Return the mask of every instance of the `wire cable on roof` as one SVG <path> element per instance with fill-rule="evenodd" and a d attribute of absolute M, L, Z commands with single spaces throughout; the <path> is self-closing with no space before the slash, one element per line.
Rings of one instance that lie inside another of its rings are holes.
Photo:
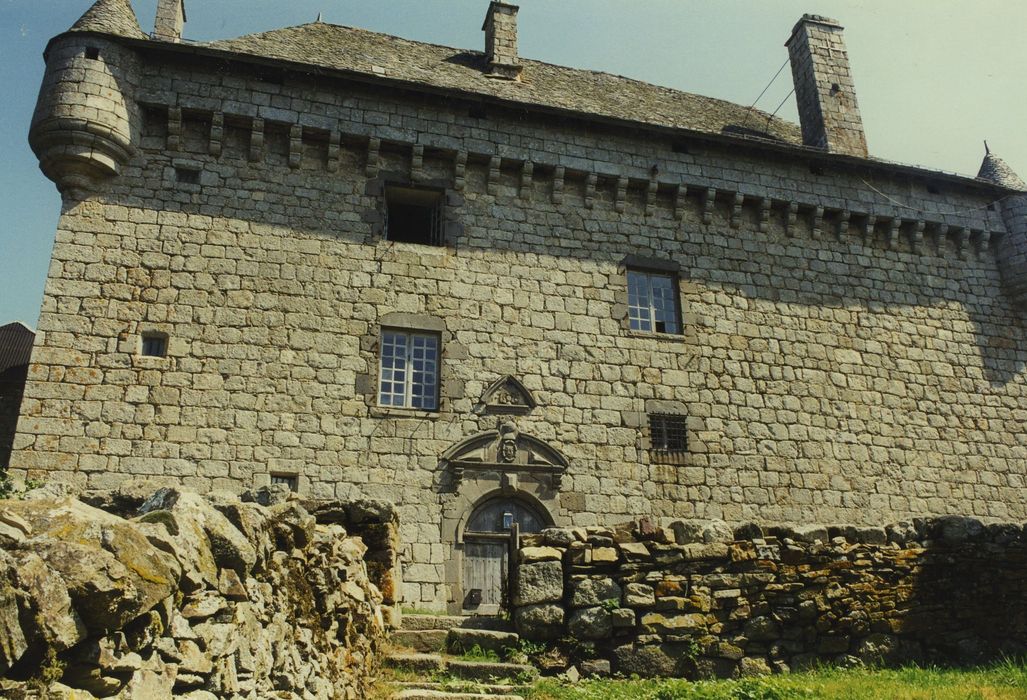
<path fill-rule="evenodd" d="M 772 113 L 768 117 L 767 121 L 768 125 L 770 121 L 777 113 L 789 98 L 793 95 L 795 91 L 794 86 L 789 92 L 782 100 Z"/>
<path fill-rule="evenodd" d="M 867 186 L 869 189 L 887 200 L 896 206 L 914 211 L 921 214 L 941 216 L 955 216 L 975 213 L 981 210 L 990 210 L 993 206 L 998 204 L 1008 198 L 1016 195 L 1015 193 L 1006 195 L 984 205 L 948 212 L 943 212 L 923 209 L 909 205 L 894 198 L 875 187 L 866 180 L 862 179 L 863 184 Z"/>
<path fill-rule="evenodd" d="M 786 59 L 785 61 L 777 71 L 766 86 L 748 108 L 742 124 L 743 129 L 746 125 L 749 117 L 755 106 L 766 93 L 779 76 L 785 67 L 789 63 L 790 59 Z"/>

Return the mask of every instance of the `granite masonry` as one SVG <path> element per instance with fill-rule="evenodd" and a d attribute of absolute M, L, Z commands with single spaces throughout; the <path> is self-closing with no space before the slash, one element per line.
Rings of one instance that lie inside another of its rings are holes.
<path fill-rule="evenodd" d="M 875 523 L 959 513 L 989 522 L 1027 519 L 1027 384 L 1022 302 L 1027 283 L 1027 209 L 1023 183 L 992 153 L 975 179 L 868 158 L 839 23 L 812 15 L 799 20 L 788 43 L 804 122 L 801 127 L 745 107 L 609 75 L 531 61 L 516 54 L 517 7 L 493 1 L 485 21 L 487 53 L 436 46 L 320 22 L 223 41 L 181 42 L 181 0 L 161 0 L 155 37 L 143 33 L 127 0 L 99 0 L 69 31 L 53 39 L 29 141 L 64 198 L 10 474 L 68 481 L 80 488 L 113 488 L 134 475 L 208 491 L 285 484 L 305 497 L 392 500 L 399 510 L 405 601 L 420 607 L 484 612 L 503 604 L 510 534 L 555 526 L 602 526 L 646 515 L 662 525 L 682 518 L 717 518 L 732 523 Z"/>
<path fill-rule="evenodd" d="M 590 676 L 617 673 L 647 676 L 732 677 L 802 670 L 817 665 L 975 664 L 1027 654 L 1027 540 L 1023 524 L 983 524 L 976 519 L 948 516 L 882 526 L 761 527 L 751 523 L 733 529 L 723 522 L 680 521 L 661 529 L 645 519 L 612 527 L 556 528 L 525 537 L 520 548 L 512 608 L 521 637 L 546 643 L 554 649 L 540 655 L 554 671 L 574 667 Z"/>

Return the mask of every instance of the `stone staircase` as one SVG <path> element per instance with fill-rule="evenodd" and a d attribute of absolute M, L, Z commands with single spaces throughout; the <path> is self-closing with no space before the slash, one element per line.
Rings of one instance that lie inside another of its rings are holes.
<path fill-rule="evenodd" d="M 483 616 L 407 615 L 403 616 L 402 629 L 395 631 L 391 638 L 394 648 L 384 663 L 392 674 L 391 685 L 397 689 L 392 697 L 401 700 L 469 700 L 480 698 L 504 700 L 524 700 L 518 693 L 521 684 L 534 680 L 539 674 L 532 665 L 493 660 L 484 657 L 506 658 L 510 649 L 518 649 L 519 636 L 511 630 L 509 622 L 496 618 Z M 473 657 L 459 656 L 472 651 L 484 652 Z M 417 675 L 417 680 L 407 680 L 413 675 Z"/>

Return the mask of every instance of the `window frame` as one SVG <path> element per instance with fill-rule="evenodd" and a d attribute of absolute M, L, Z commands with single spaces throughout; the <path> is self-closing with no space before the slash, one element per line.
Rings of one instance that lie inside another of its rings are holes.
<path fill-rule="evenodd" d="M 447 244 L 446 227 L 446 192 L 444 188 L 395 184 L 391 183 L 384 186 L 382 199 L 383 203 L 382 215 L 383 219 L 382 238 L 387 242 L 427 246 L 434 248 L 445 248 Z M 410 240 L 406 238 L 390 238 L 390 210 L 391 206 L 412 207 L 421 207 L 425 209 L 428 220 L 429 229 L 426 240 Z M 422 198 L 435 200 L 431 203 L 421 203 L 414 201 Z"/>
<path fill-rule="evenodd" d="M 679 282 L 679 275 L 676 271 L 652 269 L 640 266 L 626 266 L 625 271 L 625 280 L 627 288 L 627 323 L 629 331 L 647 334 L 684 335 L 684 329 Z M 672 303 L 673 322 L 676 327 L 672 330 L 665 329 L 667 321 L 656 320 L 660 309 L 656 303 L 657 299 L 652 282 L 654 278 L 665 279 L 670 283 L 669 299 Z M 645 276 L 647 307 L 632 304 L 634 294 L 632 284 L 632 275 Z M 639 324 L 636 328 L 636 316 L 632 313 L 636 309 L 647 312 L 644 320 L 640 315 L 637 319 Z M 660 322 L 666 324 L 661 331 L 657 326 Z M 650 328 L 641 328 L 643 320 Z"/>
<path fill-rule="evenodd" d="M 441 397 L 442 343 L 441 333 L 432 331 L 393 327 L 383 327 L 380 332 L 378 358 L 378 376 L 376 386 L 376 405 L 380 408 L 436 412 L 440 410 Z M 399 347 L 396 343 L 387 341 L 390 336 L 404 338 L 402 369 L 395 366 L 386 367 L 387 347 Z M 417 347 L 417 340 L 431 340 L 434 346 L 433 370 L 429 373 L 426 368 L 417 371 L 415 363 L 427 361 L 427 356 L 416 358 L 414 353 L 419 349 L 427 353 L 431 348 L 425 345 L 421 348 Z M 419 386 L 431 389 L 431 405 L 414 405 L 418 395 L 414 389 Z M 394 379 L 397 369 L 403 372 L 402 393 L 397 393 L 394 389 L 398 382 Z M 431 375 L 431 382 L 415 382 L 415 378 L 418 373 Z M 401 397 L 401 403 L 384 401 L 386 397 Z M 384 392 L 387 371 L 390 373 L 388 381 L 392 390 Z"/>
<path fill-rule="evenodd" d="M 679 414 L 658 412 L 649 412 L 648 416 L 649 448 L 652 453 L 665 456 L 682 455 L 688 453 L 688 433 L 687 416 Z M 680 437 L 680 445 L 675 440 L 672 446 L 671 436 Z M 671 422 L 679 425 L 670 426 Z M 657 430 L 658 423 L 662 423 Z M 661 438 L 658 443 L 657 436 Z"/>
<path fill-rule="evenodd" d="M 138 355 L 141 357 L 160 358 L 164 358 L 168 357 L 169 343 L 169 335 L 162 332 L 155 332 L 147 331 L 140 334 L 139 347 Z M 149 343 L 159 343 L 160 353 L 147 352 L 147 347 Z"/>

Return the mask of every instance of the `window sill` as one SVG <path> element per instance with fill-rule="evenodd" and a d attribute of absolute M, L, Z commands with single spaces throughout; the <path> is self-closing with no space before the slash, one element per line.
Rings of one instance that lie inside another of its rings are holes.
<path fill-rule="evenodd" d="M 375 406 L 369 407 L 369 416 L 377 418 L 405 418 L 434 419 L 438 418 L 440 414 L 438 409 L 429 411 L 421 409 Z"/>
<path fill-rule="evenodd" d="M 171 365 L 171 358 L 167 356 L 137 355 L 132 355 L 132 368 L 155 369 L 168 369 Z"/>
<path fill-rule="evenodd" d="M 686 337 L 684 333 L 670 333 L 633 330 L 630 329 L 625 331 L 627 336 L 632 337 L 654 339 L 666 342 L 684 342 Z"/>

